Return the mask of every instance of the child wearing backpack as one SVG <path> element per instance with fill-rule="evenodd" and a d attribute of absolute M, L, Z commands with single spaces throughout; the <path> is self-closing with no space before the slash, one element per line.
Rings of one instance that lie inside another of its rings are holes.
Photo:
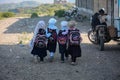
<path fill-rule="evenodd" d="M 48 40 L 47 49 L 50 53 L 50 62 L 52 62 L 54 57 L 54 53 L 56 52 L 57 40 L 57 35 L 58 29 L 55 25 L 57 21 L 55 18 L 50 18 L 48 22 L 48 28 L 46 29 L 46 33 Z"/>
<path fill-rule="evenodd" d="M 66 21 L 62 21 L 61 24 L 60 31 L 59 29 L 58 36 L 58 40 L 59 48 L 59 52 L 61 55 L 61 62 L 64 63 L 64 56 L 65 56 L 67 60 L 68 56 L 66 53 L 67 49 L 66 51 L 67 45 L 67 41 L 68 27 L 68 22 Z"/>
<path fill-rule="evenodd" d="M 34 35 L 31 41 L 31 46 L 32 50 L 31 53 L 34 57 L 36 63 L 38 60 L 39 58 L 42 63 L 44 61 L 44 57 L 48 56 L 47 55 L 47 45 L 46 47 L 47 43 L 47 40 L 45 28 L 45 22 L 44 21 L 40 21 L 36 24 L 38 25 L 36 26 L 34 31 Z"/>
<path fill-rule="evenodd" d="M 77 57 L 81 57 L 81 48 L 80 43 L 82 40 L 80 33 L 80 30 L 75 27 L 76 26 L 76 22 L 75 21 L 71 21 L 67 24 L 69 25 L 68 36 L 69 37 L 68 44 L 68 52 L 71 56 L 71 61 L 72 59 L 71 64 L 74 65 L 76 64 L 76 61 Z"/>

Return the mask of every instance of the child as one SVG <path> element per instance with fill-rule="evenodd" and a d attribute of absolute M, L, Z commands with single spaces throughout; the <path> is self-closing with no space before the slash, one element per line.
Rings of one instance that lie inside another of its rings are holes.
<path fill-rule="evenodd" d="M 43 21 L 39 21 L 37 24 L 37 25 L 34 31 L 34 35 L 31 41 L 31 45 L 32 49 L 31 54 L 33 54 L 35 61 L 36 63 L 38 61 L 38 57 L 39 57 L 41 62 L 45 61 L 44 60 L 44 57 L 48 56 L 47 55 L 47 50 L 46 52 L 47 49 L 46 44 L 47 46 L 47 41 L 45 27 L 45 22 Z"/>
<path fill-rule="evenodd" d="M 78 29 L 75 27 L 76 25 L 75 21 L 70 21 L 69 24 L 68 37 L 69 35 L 68 46 L 68 51 L 71 56 L 71 60 L 72 60 L 71 64 L 74 65 L 75 65 L 76 61 L 77 56 L 78 57 L 81 57 L 81 48 L 80 43 L 82 40 L 82 38 L 81 38 L 79 29 Z"/>
<path fill-rule="evenodd" d="M 59 51 L 61 55 L 61 62 L 64 63 L 64 56 L 66 56 L 66 60 L 68 56 L 66 54 L 67 40 L 68 26 L 68 22 L 66 21 L 62 21 L 61 24 L 61 28 L 58 33 L 58 39 L 59 47 Z"/>
<path fill-rule="evenodd" d="M 50 62 L 54 61 L 53 60 L 54 54 L 56 52 L 57 38 L 57 30 L 58 30 L 56 26 L 55 25 L 56 21 L 57 23 L 56 19 L 52 18 L 50 18 L 48 22 L 48 28 L 46 30 L 46 34 L 48 38 L 48 41 L 47 48 L 50 53 Z"/>

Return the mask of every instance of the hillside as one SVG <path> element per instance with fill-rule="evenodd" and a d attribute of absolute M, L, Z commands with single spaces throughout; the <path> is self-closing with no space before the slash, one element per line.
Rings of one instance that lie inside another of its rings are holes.
<path fill-rule="evenodd" d="M 17 3 L 12 3 L 4 4 L 0 4 L 0 12 L 5 12 L 9 10 L 10 9 L 22 8 L 27 7 L 35 7 L 40 5 L 40 3 L 35 1 L 23 1 L 25 2 Z"/>

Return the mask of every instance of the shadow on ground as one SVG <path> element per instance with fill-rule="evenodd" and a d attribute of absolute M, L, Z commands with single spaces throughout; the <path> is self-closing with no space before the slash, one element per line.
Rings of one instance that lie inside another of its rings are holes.
<path fill-rule="evenodd" d="M 44 17 L 34 18 L 15 18 L 18 20 L 16 22 L 10 25 L 4 33 L 8 34 L 9 33 L 21 33 L 25 32 L 29 33 L 33 32 L 34 29 L 36 25 L 39 21 L 40 20 L 44 20 L 46 22 L 46 26 L 48 26 L 48 20 L 54 16 L 42 16 Z M 85 32 L 89 30 L 87 29 L 91 28 L 86 26 L 87 25 L 89 25 L 89 21 L 83 21 L 85 22 L 80 23 L 82 22 L 77 22 L 77 28 L 78 26 L 81 30 L 81 32 Z M 58 20 L 57 21 L 56 25 L 59 29 L 60 25 L 60 22 L 65 19 L 63 18 L 54 17 L 54 18 Z"/>
<path fill-rule="evenodd" d="M 120 52 L 120 47 L 119 47 L 115 45 L 109 45 L 104 48 L 107 50 L 100 52 L 102 51 L 99 51 L 96 45 L 86 43 L 82 43 L 81 45 L 82 51 L 82 57 L 77 59 L 77 63 L 79 63 L 75 66 L 70 65 L 70 59 L 64 63 L 60 63 L 60 55 L 57 47 L 57 51 L 55 55 L 54 62 L 52 63 L 49 62 L 49 52 L 48 55 L 45 59 L 45 62 L 43 63 L 39 63 L 35 64 L 32 60 L 33 58 L 30 53 L 28 45 L 0 45 L 0 80 L 39 80 L 37 79 L 44 80 L 74 80 L 72 79 L 79 80 L 120 80 Z"/>
<path fill-rule="evenodd" d="M 18 19 L 16 22 L 9 26 L 5 32 L 3 32 L 7 34 L 10 33 L 21 33 L 25 32 L 29 33 L 33 32 L 34 29 L 36 25 L 39 21 L 40 20 L 44 20 L 46 23 L 46 27 L 48 25 L 48 21 L 51 17 L 52 19 L 52 16 L 43 16 L 45 17 L 33 18 L 15 18 Z M 58 20 L 57 24 L 58 28 L 60 24 L 58 23 L 62 20 L 64 20 L 64 18 L 60 18 L 60 19 L 56 17 L 54 17 Z"/>

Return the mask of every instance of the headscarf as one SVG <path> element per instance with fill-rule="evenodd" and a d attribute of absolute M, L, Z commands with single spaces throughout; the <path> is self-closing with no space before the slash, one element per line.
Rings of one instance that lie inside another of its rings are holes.
<path fill-rule="evenodd" d="M 61 30 L 67 30 L 68 28 L 68 22 L 66 21 L 62 21 L 61 24 Z"/>
<path fill-rule="evenodd" d="M 48 22 L 48 27 L 49 29 L 56 30 L 57 34 L 58 33 L 58 29 L 55 25 L 57 21 L 55 18 L 50 18 Z M 51 36 L 51 33 L 48 33 L 48 29 L 46 29 L 46 36 L 49 37 Z"/>
<path fill-rule="evenodd" d="M 66 31 L 61 33 L 64 35 L 68 33 L 68 22 L 66 21 L 62 21 L 61 24 L 61 30 L 65 30 Z"/>
<path fill-rule="evenodd" d="M 38 22 L 35 28 L 33 37 L 31 41 L 30 42 L 30 47 L 33 48 L 35 39 L 39 30 L 40 29 L 44 29 L 45 31 L 45 26 L 46 26 L 44 21 L 42 20 Z"/>
<path fill-rule="evenodd" d="M 49 26 L 48 24 L 48 28 L 53 29 L 57 29 L 57 27 L 55 25 L 57 21 L 55 18 L 50 18 L 48 22 Z"/>

